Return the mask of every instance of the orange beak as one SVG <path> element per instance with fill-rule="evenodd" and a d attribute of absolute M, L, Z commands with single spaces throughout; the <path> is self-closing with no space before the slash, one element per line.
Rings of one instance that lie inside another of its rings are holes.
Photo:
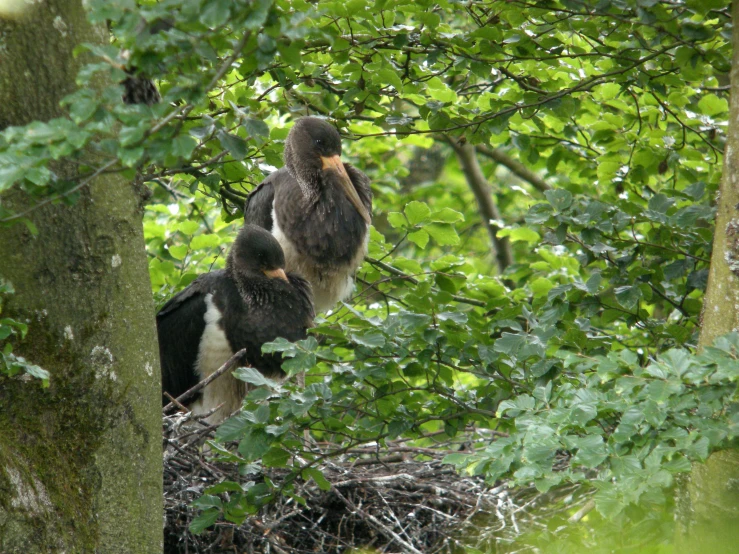
<path fill-rule="evenodd" d="M 285 280 L 283 281 L 288 281 L 285 271 L 281 267 L 276 269 L 268 270 L 263 270 L 264 274 L 271 278 L 277 278 Z"/>
<path fill-rule="evenodd" d="M 343 191 L 361 216 L 366 221 L 368 225 L 371 224 L 371 219 L 356 190 L 347 173 L 345 168 L 338 154 L 330 157 L 325 157 L 321 156 L 322 164 L 322 168 L 335 171 L 339 177 L 339 183 Z"/>

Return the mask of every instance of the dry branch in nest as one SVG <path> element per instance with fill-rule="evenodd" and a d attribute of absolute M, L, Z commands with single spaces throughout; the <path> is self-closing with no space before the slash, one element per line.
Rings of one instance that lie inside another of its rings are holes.
<path fill-rule="evenodd" d="M 242 477 L 236 464 L 209 461 L 199 445 L 214 431 L 203 423 L 181 425 L 187 417 L 180 414 L 165 417 L 164 485 L 166 518 L 164 536 L 166 553 L 343 553 L 360 547 L 383 553 L 462 553 L 462 546 L 472 546 L 486 552 L 503 552 L 537 516 L 532 515 L 553 500 L 529 488 L 511 489 L 505 483 L 488 486 L 482 478 L 461 476 L 440 460 L 449 450 L 418 449 L 404 446 L 352 450 L 342 458 L 330 461 L 320 468 L 332 487 L 327 491 L 322 490 L 312 481 L 295 483 L 294 493 L 305 499 L 305 507 L 289 496 L 280 496 L 258 513 L 238 525 L 221 520 L 199 535 L 192 534 L 188 527 L 198 511 L 190 506 L 207 488 L 225 480 L 244 482 L 268 478 L 274 483 L 281 483 L 287 474 L 286 470 L 265 469 L 261 476 Z M 515 552 L 533 552 L 522 545 L 519 540 Z M 569 492 L 559 490 L 558 497 Z"/>

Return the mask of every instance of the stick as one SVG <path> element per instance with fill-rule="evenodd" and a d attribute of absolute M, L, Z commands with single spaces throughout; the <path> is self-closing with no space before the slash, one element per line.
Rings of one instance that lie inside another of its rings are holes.
<path fill-rule="evenodd" d="M 579 522 L 591 511 L 595 508 L 595 501 L 590 500 L 579 510 L 568 519 L 568 523 L 575 523 Z"/>
<path fill-rule="evenodd" d="M 334 492 L 345 505 L 355 512 L 387 537 L 393 539 L 408 551 L 414 554 L 423 554 L 411 544 L 405 540 L 371 514 L 363 511 L 360 506 L 355 505 L 341 494 L 338 490 L 334 490 Z"/>
<path fill-rule="evenodd" d="M 167 392 L 165 391 L 163 394 L 168 400 L 178 408 L 184 411 L 189 411 L 189 409 L 185 406 L 179 402 L 172 396 Z"/>
<path fill-rule="evenodd" d="M 233 367 L 245 353 L 247 349 L 242 349 L 236 353 L 217 370 L 200 382 L 176 398 L 175 401 L 179 403 L 195 394 Z M 163 408 L 163 413 L 166 413 L 177 405 L 173 402 L 171 402 Z"/>

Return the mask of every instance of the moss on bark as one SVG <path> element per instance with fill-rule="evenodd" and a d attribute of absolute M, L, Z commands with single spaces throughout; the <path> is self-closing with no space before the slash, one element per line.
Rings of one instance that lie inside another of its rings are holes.
<path fill-rule="evenodd" d="M 34 237 L 23 224 L 0 230 L 0 275 L 13 283 L 17 292 L 7 302 L 5 313 L 29 322 L 29 336 L 13 350 L 51 372 L 51 387 L 47 390 L 16 379 L 0 378 L 0 552 L 161 552 L 162 530 L 160 408 L 158 360 L 154 316 L 141 223 L 140 199 L 131 184 L 114 175 L 98 178 L 73 206 L 45 206 L 29 214 L 39 233 Z M 22 21 L 0 24 L 0 125 L 18 125 L 59 116 L 58 100 L 73 89 L 77 66 L 71 52 L 78 43 L 106 41 L 106 33 L 88 25 L 80 1 L 53 0 L 35 5 Z M 33 206 L 34 200 L 17 191 L 2 196 L 3 204 L 18 212 Z M 70 178 L 77 166 L 58 164 L 53 171 Z"/>

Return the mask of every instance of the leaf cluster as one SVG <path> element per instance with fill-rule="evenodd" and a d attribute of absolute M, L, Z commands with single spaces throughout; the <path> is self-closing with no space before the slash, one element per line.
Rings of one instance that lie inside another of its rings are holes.
<path fill-rule="evenodd" d="M 13 339 L 24 339 L 28 330 L 28 325 L 13 318 L 0 318 L 0 374 L 9 377 L 19 377 L 27 379 L 35 378 L 39 380 L 42 387 L 48 387 L 50 375 L 48 371 L 13 353 Z M 12 284 L 0 278 L 0 315 L 2 311 L 2 301 L 4 297 L 15 292 Z"/>

